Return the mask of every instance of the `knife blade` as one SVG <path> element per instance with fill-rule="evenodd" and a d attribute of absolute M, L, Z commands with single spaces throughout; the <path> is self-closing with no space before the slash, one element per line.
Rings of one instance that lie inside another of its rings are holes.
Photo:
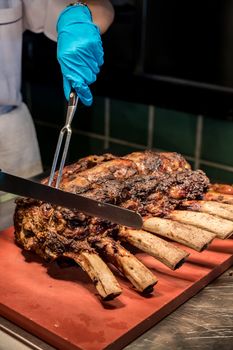
<path fill-rule="evenodd" d="M 80 195 L 67 192 L 23 178 L 4 172 L 0 168 L 0 190 L 21 196 L 28 197 L 71 209 L 76 209 L 88 215 L 100 217 L 121 225 L 128 226 L 139 229 L 143 226 L 142 217 L 137 213 L 131 210 L 126 209 L 110 204 L 97 201 Z"/>

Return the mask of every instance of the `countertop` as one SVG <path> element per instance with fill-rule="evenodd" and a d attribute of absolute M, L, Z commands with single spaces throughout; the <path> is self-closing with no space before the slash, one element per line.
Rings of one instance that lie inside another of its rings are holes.
<path fill-rule="evenodd" d="M 175 311 L 126 347 L 127 350 L 152 349 L 160 350 L 175 349 L 199 349 L 203 350 L 212 349 L 222 349 L 227 350 L 233 349 L 233 268 L 231 268 L 223 274 L 186 303 L 181 306 Z M 35 349 L 52 350 L 53 348 L 39 339 L 21 329 L 7 320 L 0 317 L 0 350 L 22 350 Z M 14 200 L 7 200 L 0 203 L 0 230 L 8 227 L 12 225 L 12 216 L 14 208 Z"/>

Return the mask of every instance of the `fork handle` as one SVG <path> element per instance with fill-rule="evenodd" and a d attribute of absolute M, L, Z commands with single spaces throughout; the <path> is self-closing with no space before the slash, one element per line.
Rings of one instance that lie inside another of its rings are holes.
<path fill-rule="evenodd" d="M 68 105 L 69 107 L 74 106 L 76 106 L 78 98 L 77 94 L 74 88 L 72 88 L 70 93 Z"/>

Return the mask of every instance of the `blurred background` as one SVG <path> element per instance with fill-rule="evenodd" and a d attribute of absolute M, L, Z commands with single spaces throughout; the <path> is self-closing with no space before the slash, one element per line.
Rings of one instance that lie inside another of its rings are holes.
<path fill-rule="evenodd" d="M 180 1 L 168 0 L 132 0 L 127 4 L 115 5 L 116 14 L 114 23 L 110 29 L 102 38 L 105 52 L 105 63 L 96 83 L 92 87 L 94 102 L 91 109 L 79 104 L 72 124 L 73 132 L 68 159 L 68 163 L 74 162 L 79 158 L 89 154 L 100 154 L 107 151 L 120 155 L 136 150 L 153 149 L 167 151 L 175 151 L 183 154 L 193 167 L 203 169 L 213 181 L 233 183 L 233 0 Z M 23 50 L 23 97 L 31 111 L 36 127 L 44 168 L 47 171 L 51 166 L 59 131 L 64 123 L 67 104 L 63 95 L 62 78 L 56 58 L 56 44 L 48 39 L 44 35 L 25 32 Z"/>

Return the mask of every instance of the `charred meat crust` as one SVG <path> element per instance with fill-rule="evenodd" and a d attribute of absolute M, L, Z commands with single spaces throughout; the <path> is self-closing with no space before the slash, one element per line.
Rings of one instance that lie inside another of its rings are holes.
<path fill-rule="evenodd" d="M 75 261 L 89 275 L 102 299 L 108 299 L 118 296 L 122 291 L 116 279 L 110 269 L 101 258 L 99 254 L 109 261 L 127 278 L 138 292 L 151 292 L 157 281 L 157 277 L 133 255 L 120 245 L 119 241 L 123 240 L 141 248 L 146 252 L 159 259 L 173 270 L 187 258 L 187 252 L 167 244 L 162 240 L 152 236 L 144 230 L 122 234 L 122 227 L 106 220 L 88 216 L 77 210 L 71 210 L 28 198 L 22 198 L 17 200 L 14 217 L 16 241 L 25 249 L 34 251 L 46 260 L 51 261 L 56 259 L 69 258 Z M 65 191 L 80 194 L 87 197 L 114 204 L 137 211 L 143 215 L 144 219 L 156 216 L 164 216 L 170 213 L 174 208 L 178 208 L 183 201 L 201 198 L 208 188 L 209 180 L 202 171 L 192 171 L 189 165 L 182 156 L 175 153 L 157 153 L 149 151 L 136 152 L 121 158 L 106 154 L 102 156 L 91 156 L 84 158 L 72 165 L 65 167 L 60 187 Z M 43 183 L 47 183 L 48 179 L 44 179 Z"/>
<path fill-rule="evenodd" d="M 149 151 L 137 152 L 119 159 L 109 154 L 101 156 L 91 156 L 84 158 L 72 165 L 65 167 L 61 184 L 61 188 L 66 191 L 76 193 L 105 202 L 111 203 L 138 211 L 145 217 L 166 215 L 171 210 L 178 207 L 182 200 L 189 200 L 201 198 L 208 188 L 209 180 L 201 170 L 193 171 L 183 157 L 175 153 L 157 153 Z M 66 251 L 73 252 L 85 251 L 93 252 L 96 243 L 100 237 L 117 237 L 118 225 L 95 217 L 90 217 L 76 210 L 70 210 L 31 199 L 23 198 L 16 201 L 17 205 L 14 217 L 16 241 L 26 249 L 33 250 L 47 260 L 52 260 L 62 256 Z M 46 183 L 47 179 L 42 182 Z"/>

